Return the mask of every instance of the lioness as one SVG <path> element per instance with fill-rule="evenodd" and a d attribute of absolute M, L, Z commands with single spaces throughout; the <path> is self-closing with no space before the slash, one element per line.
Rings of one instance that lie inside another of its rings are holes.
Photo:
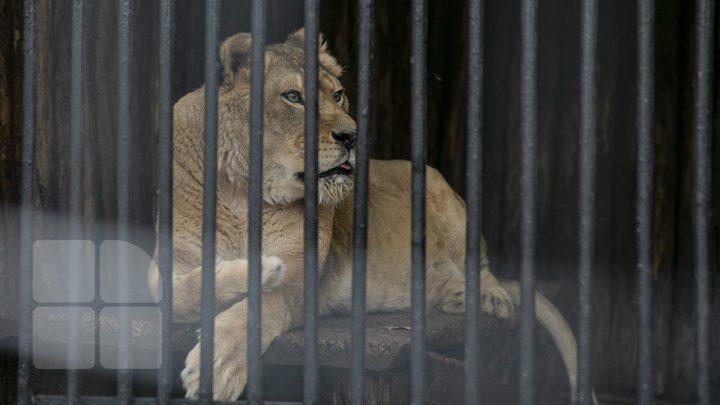
<path fill-rule="evenodd" d="M 302 30 L 292 33 L 284 43 L 268 46 L 265 53 L 264 155 L 263 201 L 262 348 L 263 352 L 276 336 L 303 323 L 303 296 L 304 96 L 303 86 L 304 34 Z M 251 37 L 246 32 L 228 38 L 221 46 L 222 84 L 219 92 L 216 291 L 215 346 L 213 394 L 216 400 L 237 399 L 246 385 L 246 376 L 247 268 L 247 211 L 249 90 Z M 348 313 L 351 308 L 351 257 L 355 122 L 348 114 L 349 103 L 339 79 L 342 70 L 321 39 L 319 54 L 319 185 L 318 230 L 320 285 L 319 314 Z M 174 108 L 174 236 L 173 314 L 175 322 L 194 323 L 200 320 L 200 299 L 204 91 L 202 87 L 178 100 Z M 410 307 L 410 232 L 411 178 L 409 161 L 370 161 L 369 218 L 367 254 L 367 311 L 407 311 Z M 435 169 L 427 168 L 427 308 L 448 313 L 464 313 L 465 278 L 464 273 L 466 216 L 464 203 Z M 490 272 L 483 242 L 481 284 L 482 310 L 501 318 L 512 317 L 519 302 L 519 289 L 513 284 L 500 284 Z M 556 340 L 568 370 L 571 388 L 575 391 L 575 339 L 557 309 L 539 294 L 536 300 L 538 318 Z M 188 355 L 181 375 L 188 399 L 199 396 L 199 343 Z M 157 298 L 159 286 L 157 251 L 148 276 L 151 287 Z"/>

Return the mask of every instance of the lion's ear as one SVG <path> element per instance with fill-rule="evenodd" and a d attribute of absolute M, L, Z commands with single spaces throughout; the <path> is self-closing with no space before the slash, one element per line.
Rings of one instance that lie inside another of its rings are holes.
<path fill-rule="evenodd" d="M 233 83 L 237 77 L 238 72 L 249 58 L 252 45 L 251 35 L 248 33 L 240 33 L 230 37 L 223 42 L 220 48 L 220 60 L 223 71 L 223 83 L 228 84 Z"/>
<path fill-rule="evenodd" d="M 285 42 L 286 44 L 304 49 L 305 41 L 305 33 L 304 28 L 300 28 L 300 29 L 290 34 Z M 319 32 L 319 53 L 327 53 L 327 44 L 323 34 Z"/>
<path fill-rule="evenodd" d="M 336 77 L 340 77 L 343 70 L 341 66 L 337 63 L 336 59 L 332 56 L 328 50 L 326 41 L 323 34 L 319 32 L 319 47 L 318 52 L 320 65 Z M 289 35 L 285 43 L 291 46 L 297 47 L 304 50 L 305 40 L 305 32 L 303 27 Z"/>
<path fill-rule="evenodd" d="M 304 48 L 305 37 L 305 33 L 304 28 L 301 28 L 296 31 L 290 34 L 286 40 L 285 43 L 289 45 L 301 48 Z"/>

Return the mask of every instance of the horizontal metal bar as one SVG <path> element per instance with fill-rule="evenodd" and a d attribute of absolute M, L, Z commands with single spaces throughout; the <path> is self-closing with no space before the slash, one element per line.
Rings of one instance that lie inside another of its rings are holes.
<path fill-rule="evenodd" d="M 480 294 L 480 273 L 482 268 L 482 167 L 483 103 L 483 51 L 484 41 L 483 2 L 479 0 L 470 0 L 468 8 L 468 73 L 466 187 L 467 211 L 466 254 L 465 329 L 465 404 L 480 404 L 480 342 L 479 338 Z"/>
<path fill-rule="evenodd" d="M 202 243 L 201 331 L 200 380 L 199 396 L 201 403 L 210 404 L 212 397 L 213 378 L 215 298 L 216 221 L 217 163 L 218 78 L 218 44 L 219 0 L 207 0 L 205 4 L 205 97 L 203 179 L 203 210 Z"/>
<path fill-rule="evenodd" d="M 64 396 L 42 395 L 36 395 L 32 397 L 33 405 L 67 405 L 67 398 Z M 80 398 L 79 405 L 117 405 L 117 399 L 110 397 L 85 396 Z M 157 398 L 141 397 L 133 399 L 133 405 L 153 405 L 157 404 Z M 174 405 L 197 405 L 199 401 L 195 400 L 174 398 L 170 400 L 169 404 Z M 214 405 L 248 405 L 249 401 L 215 401 Z M 264 405 L 296 405 L 303 404 L 303 402 L 269 401 L 264 401 Z"/>
<path fill-rule="evenodd" d="M 520 405 L 531 405 L 535 403 L 535 353 L 534 330 L 535 303 L 534 299 L 535 281 L 534 269 L 535 251 L 535 189 L 537 118 L 537 0 L 523 0 L 521 4 L 521 70 L 520 93 L 521 113 L 520 117 L 521 161 L 520 240 L 521 255 L 520 266 L 521 289 L 520 328 Z"/>
<path fill-rule="evenodd" d="M 305 111 L 305 139 L 304 184 L 305 190 L 304 223 L 304 328 L 305 335 L 304 342 L 305 355 L 304 374 L 304 399 L 306 404 L 316 404 L 319 396 L 318 358 L 318 327 L 317 323 L 318 313 L 318 218 L 318 76 L 318 0 L 305 0 L 305 13 L 304 17 L 305 31 L 305 51 L 304 76 L 306 94 Z"/>
<path fill-rule="evenodd" d="M 138 302 L 134 303 L 132 302 L 128 303 L 116 302 L 102 302 L 101 308 L 126 307 L 124 306 L 131 307 L 147 307 L 149 303 L 142 302 L 144 303 Z M 47 307 L 64 308 L 68 307 L 68 303 L 44 303 L 43 301 L 42 306 Z M 75 305 L 74 303 L 70 305 Z"/>
<path fill-rule="evenodd" d="M 159 86 L 159 108 L 160 112 L 159 133 L 159 167 L 158 186 L 159 190 L 158 213 L 158 239 L 159 267 L 162 289 L 162 298 L 159 304 L 162 315 L 162 363 L 158 373 L 157 399 L 161 405 L 169 403 L 172 390 L 173 374 L 172 349 L 172 303 L 173 297 L 172 284 L 173 262 L 172 225 L 173 208 L 172 204 L 173 194 L 173 140 L 172 75 L 174 16 L 175 0 L 160 0 Z"/>
<path fill-rule="evenodd" d="M 248 370 L 247 399 L 252 404 L 259 404 L 262 398 L 261 319 L 261 273 L 263 181 L 263 127 L 264 83 L 266 28 L 265 0 L 253 0 L 251 13 L 252 49 L 251 89 L 250 108 L 250 150 L 248 218 L 248 227 L 249 238 L 248 242 L 249 266 L 248 291 L 248 310 L 249 314 L 247 322 L 248 344 L 247 348 Z"/>
<path fill-rule="evenodd" d="M 652 244 L 651 238 L 652 220 L 653 145 L 652 138 L 654 98 L 654 46 L 653 42 L 654 22 L 654 0 L 639 0 L 638 5 L 638 81 L 637 108 L 638 112 L 637 125 L 637 205 L 636 211 L 638 262 L 638 350 L 637 354 L 638 368 L 638 404 L 649 405 L 653 402 L 652 367 L 652 270 L 651 254 Z"/>

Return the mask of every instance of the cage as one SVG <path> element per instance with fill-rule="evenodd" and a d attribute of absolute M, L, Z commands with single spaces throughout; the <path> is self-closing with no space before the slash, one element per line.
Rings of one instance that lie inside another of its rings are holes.
<path fill-rule="evenodd" d="M 571 397 L 562 360 L 548 336 L 533 325 L 530 293 L 534 288 L 551 298 L 578 337 L 578 394 L 580 403 L 590 403 L 593 387 L 601 403 L 712 403 L 719 395 L 720 338 L 718 256 L 720 251 L 718 105 L 716 9 L 712 0 L 604 1 L 491 0 L 401 1 L 264 1 L 1 0 L 0 99 L 0 192 L 0 403 L 185 403 L 179 375 L 186 353 L 196 344 L 195 326 L 173 326 L 168 293 L 158 306 L 147 297 L 130 297 L 136 280 L 103 264 L 146 269 L 156 245 L 171 243 L 154 228 L 169 229 L 172 104 L 203 84 L 210 95 L 223 79 L 217 57 L 221 41 L 238 32 L 253 32 L 254 41 L 270 46 L 303 26 L 308 33 L 323 32 L 331 52 L 345 69 L 341 79 L 358 127 L 357 159 L 412 159 L 417 202 L 425 187 L 423 162 L 436 168 L 467 203 L 468 233 L 481 231 L 488 243 L 490 266 L 497 277 L 521 281 L 525 295 L 515 323 L 477 316 L 478 306 L 469 306 L 466 315 L 424 314 L 424 294 L 414 294 L 410 313 L 365 314 L 363 294 L 354 294 L 355 310 L 340 317 L 318 318 L 317 229 L 312 228 L 317 190 L 307 187 L 306 324 L 281 336 L 261 358 L 258 351 L 248 357 L 251 377 L 242 400 L 323 403 L 567 403 Z M 413 284 L 423 292 L 423 204 L 414 207 Z M 66 371 L 38 363 L 40 348 L 50 357 L 68 351 L 90 363 Z M 249 303 L 261 303 L 259 245 L 251 242 Z M 69 303 L 42 295 L 43 290 L 69 281 L 75 295 L 89 288 L 88 297 Z M 63 261 L 90 269 L 75 278 L 48 273 L 43 262 Z M 66 333 L 76 345 L 38 345 L 34 339 L 38 333 Z M 213 298 L 206 302 L 201 335 L 212 342 Z M 363 255 L 356 259 L 353 284 L 364 291 Z M 478 263 L 479 238 L 469 238 L 468 263 Z M 205 271 L 203 297 L 213 293 L 214 272 Z M 200 396 L 208 401 L 212 377 L 205 371 Z M 148 366 L 132 367 L 121 364 L 132 352 Z M 304 48 L 316 54 L 319 44 L 310 34 Z M 215 253 L 203 255 L 203 267 L 215 267 Z M 257 105 L 251 131 L 262 135 Z M 318 131 L 315 120 L 305 120 L 307 134 Z M 361 189 L 357 202 L 361 224 L 364 197 Z M 105 291 L 107 276 L 121 289 Z M 318 80 L 309 64 L 307 83 Z M 85 239 L 90 245 L 55 243 Z M 204 344 L 206 365 L 213 345 Z M 203 205 L 213 207 L 212 190 Z M 206 133 L 217 132 L 210 118 Z M 261 346 L 257 333 L 249 345 Z M 305 109 L 314 115 L 310 98 Z"/>

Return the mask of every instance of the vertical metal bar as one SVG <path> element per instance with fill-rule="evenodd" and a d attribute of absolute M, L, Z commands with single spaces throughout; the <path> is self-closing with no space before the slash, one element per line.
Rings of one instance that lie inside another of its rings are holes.
<path fill-rule="evenodd" d="M 18 389 L 17 396 L 19 405 L 31 405 L 31 353 L 32 331 L 32 256 L 34 215 L 33 210 L 35 175 L 35 132 L 36 110 L 35 106 L 36 88 L 36 42 L 35 35 L 37 15 L 36 0 L 24 0 L 23 31 L 23 128 L 21 174 L 20 253 L 19 295 L 20 315 L 18 341 Z"/>
<path fill-rule="evenodd" d="M 306 0 L 304 20 L 305 24 L 305 113 L 305 157 L 304 168 L 305 172 L 304 243 L 305 252 L 304 261 L 304 347 L 305 351 L 304 374 L 304 403 L 309 404 L 317 404 L 319 388 L 317 356 L 318 334 L 317 330 L 318 304 L 318 282 L 317 278 L 318 264 L 318 248 L 317 244 L 318 230 L 317 212 L 318 208 L 318 67 L 318 0 Z"/>
<path fill-rule="evenodd" d="M 248 401 L 252 404 L 260 404 L 262 396 L 261 326 L 261 256 L 262 224 L 263 132 L 264 78 L 265 61 L 264 56 L 266 29 L 265 0 L 253 0 L 252 5 L 252 18 L 251 22 L 252 40 L 252 56 L 250 114 L 250 158 L 249 213 L 249 258 L 248 303 L 249 314 L 248 321 L 248 383 L 247 387 L 248 395 Z"/>
<path fill-rule="evenodd" d="M 201 359 L 199 396 L 201 403 L 209 404 L 212 399 L 213 378 L 215 298 L 215 259 L 216 235 L 217 149 L 218 91 L 218 40 L 219 0 L 206 0 L 205 41 L 205 97 L 204 142 L 203 211 L 201 313 Z"/>
<path fill-rule="evenodd" d="M 652 374 L 652 281 L 651 242 L 652 220 L 653 144 L 652 139 L 654 96 L 654 47 L 653 42 L 654 20 L 654 0 L 639 0 L 638 5 L 638 83 L 637 106 L 638 113 L 637 126 L 637 206 L 636 211 L 638 262 L 638 351 L 637 355 L 638 369 L 638 404 L 643 405 L 650 405 L 653 401 Z"/>
<path fill-rule="evenodd" d="M 85 49 L 85 14 L 86 4 L 85 0 L 74 0 L 72 18 L 71 81 L 70 163 L 69 196 L 69 227 L 68 238 L 72 240 L 83 240 L 83 209 L 84 117 Z M 68 367 L 66 393 L 68 402 L 79 402 L 78 381 L 78 371 L 75 367 L 75 362 L 78 358 L 79 350 L 78 332 L 79 326 L 79 311 L 77 305 L 69 306 L 68 351 L 67 350 Z M 70 271 L 71 279 L 69 285 L 71 298 L 75 301 L 78 296 L 81 280 L 77 271 Z M 83 251 L 76 251 L 71 256 L 69 269 L 79 268 Z"/>
<path fill-rule="evenodd" d="M 358 4 L 359 23 L 358 32 L 358 79 L 357 120 L 358 126 L 356 150 L 355 195 L 353 218 L 353 262 L 352 285 L 352 341 L 351 404 L 365 404 L 364 385 L 366 321 L 366 277 L 367 255 L 367 213 L 369 178 L 369 136 L 370 122 L 372 65 L 374 38 L 373 10 L 374 6 L 373 0 L 360 0 Z"/>
<path fill-rule="evenodd" d="M 521 0 L 521 80 L 520 84 L 521 108 L 521 186 L 520 215 L 521 251 L 520 274 L 521 278 L 520 339 L 520 404 L 525 405 L 535 404 L 535 375 L 534 316 L 535 312 L 534 289 L 535 282 L 534 269 L 535 247 L 535 190 L 537 111 L 537 0 Z"/>
<path fill-rule="evenodd" d="M 482 263 L 481 241 L 482 237 L 482 144 L 483 118 L 483 26 L 483 2 L 479 0 L 471 0 L 468 5 L 468 36 L 468 96 L 467 119 L 467 168 L 466 172 L 467 204 L 465 312 L 466 325 L 465 334 L 465 404 L 480 404 L 480 355 L 479 326 L 480 304 L 479 296 L 480 288 L 480 274 Z"/>
<path fill-rule="evenodd" d="M 595 88 L 595 76 L 597 33 L 597 0 L 584 0 L 581 5 L 582 14 L 581 31 L 580 114 L 579 143 L 579 224 L 578 229 L 579 251 L 579 292 L 578 375 L 578 404 L 587 405 L 592 404 L 591 367 L 591 355 L 592 273 L 594 242 L 595 163 L 596 157 L 595 147 L 596 129 Z"/>
<path fill-rule="evenodd" d="M 707 405 L 711 404 L 710 375 L 710 331 L 709 260 L 708 229 L 711 167 L 710 160 L 710 117 L 712 80 L 714 13 L 714 0 L 697 0 L 695 20 L 696 36 L 696 61 L 694 109 L 694 179 L 693 192 L 696 295 L 696 342 L 697 392 L 699 405 Z"/>
<path fill-rule="evenodd" d="M 129 243 L 130 199 L 131 192 L 129 168 L 131 160 L 131 105 L 132 32 L 133 0 L 123 0 L 118 3 L 118 103 L 117 108 L 118 148 L 116 168 L 117 172 L 117 226 L 118 240 Z M 119 307 L 118 374 L 117 396 L 120 402 L 130 405 L 132 393 L 132 373 L 130 369 L 130 329 L 128 307 Z M 118 265 L 119 273 L 118 278 L 119 298 L 121 302 L 129 302 L 129 266 L 126 245 L 121 243 L 118 252 Z"/>
<path fill-rule="evenodd" d="M 426 299 L 425 292 L 425 208 L 426 168 L 426 35 L 427 29 L 426 0 L 412 0 L 412 7 L 411 90 L 411 126 L 412 144 L 411 149 L 412 165 L 412 198 L 411 263 L 412 267 L 411 282 L 411 330 L 411 404 L 415 405 L 424 404 L 426 375 L 425 359 L 426 353 L 425 330 L 425 315 Z"/>
<path fill-rule="evenodd" d="M 161 0 L 160 4 L 159 85 L 159 107 L 160 111 L 159 134 L 159 198 L 158 229 L 159 269 L 162 286 L 162 299 L 159 304 L 162 316 L 162 364 L 158 372 L 158 387 L 157 396 L 159 404 L 169 404 L 172 389 L 173 375 L 171 329 L 172 323 L 172 282 L 173 248 L 172 241 L 173 209 L 172 205 L 173 193 L 173 131 L 172 86 L 172 67 L 175 0 Z"/>

